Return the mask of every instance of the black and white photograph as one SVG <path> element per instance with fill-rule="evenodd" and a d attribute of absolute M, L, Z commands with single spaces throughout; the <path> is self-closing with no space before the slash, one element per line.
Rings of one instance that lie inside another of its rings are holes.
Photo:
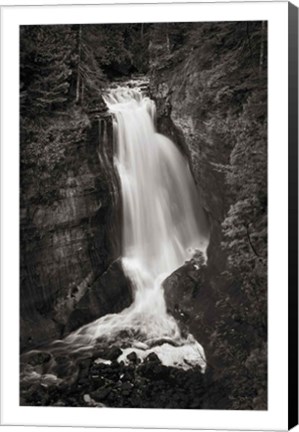
<path fill-rule="evenodd" d="M 267 59 L 268 21 L 255 21 L 233 21 L 97 24 L 21 25 L 19 30 L 20 118 L 20 347 L 19 404 L 23 406 L 142 408 L 213 410 L 267 410 L 267 327 L 268 286 L 267 279 L 267 152 Z"/>

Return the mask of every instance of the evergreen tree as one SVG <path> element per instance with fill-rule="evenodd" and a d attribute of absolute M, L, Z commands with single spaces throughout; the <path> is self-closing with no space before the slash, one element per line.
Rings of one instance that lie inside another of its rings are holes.
<path fill-rule="evenodd" d="M 91 100 L 101 100 L 101 91 L 106 81 L 106 78 L 102 70 L 96 54 L 99 48 L 99 43 L 98 39 L 99 33 L 99 26 L 93 25 L 84 26 L 80 24 L 77 29 L 78 47 L 77 49 L 78 53 L 77 79 L 76 92 L 76 102 L 87 103 Z"/>
<path fill-rule="evenodd" d="M 73 66 L 76 58 L 75 47 L 76 49 L 76 35 L 71 26 L 28 26 L 21 28 L 21 82 L 24 87 L 26 98 L 22 100 L 22 105 L 26 104 L 26 108 L 30 110 L 34 114 L 37 112 L 41 114 L 62 106 L 71 99 L 71 90 L 72 76 L 74 72 Z"/>

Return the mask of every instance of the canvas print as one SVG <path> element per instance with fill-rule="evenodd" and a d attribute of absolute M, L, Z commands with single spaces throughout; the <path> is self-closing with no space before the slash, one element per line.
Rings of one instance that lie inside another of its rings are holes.
<path fill-rule="evenodd" d="M 20 406 L 104 407 L 245 410 L 267 410 L 267 21 L 239 21 L 235 22 L 199 22 L 63 25 L 27 25 L 20 28 Z"/>

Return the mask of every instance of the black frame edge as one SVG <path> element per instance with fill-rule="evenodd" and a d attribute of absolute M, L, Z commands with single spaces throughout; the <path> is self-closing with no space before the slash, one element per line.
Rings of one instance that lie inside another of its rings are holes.
<path fill-rule="evenodd" d="M 295 427 L 298 423 L 298 11 L 297 7 L 288 2 L 288 76 L 289 80 L 288 87 L 288 106 L 289 110 L 288 117 L 288 149 L 289 153 L 288 158 L 289 167 L 288 178 L 289 193 L 288 216 L 289 228 L 288 226 L 289 255 L 288 270 L 289 274 L 288 299 L 288 429 Z"/>

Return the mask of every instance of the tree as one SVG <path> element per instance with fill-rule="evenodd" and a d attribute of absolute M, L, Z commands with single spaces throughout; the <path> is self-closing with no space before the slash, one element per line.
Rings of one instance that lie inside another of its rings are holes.
<path fill-rule="evenodd" d="M 49 112 L 57 108 L 62 107 L 71 100 L 71 87 L 74 71 L 73 65 L 76 58 L 76 34 L 71 26 L 51 26 L 25 26 L 21 28 L 21 82 L 23 86 L 26 97 L 21 103 L 34 114 L 37 112 L 40 114 Z"/>

